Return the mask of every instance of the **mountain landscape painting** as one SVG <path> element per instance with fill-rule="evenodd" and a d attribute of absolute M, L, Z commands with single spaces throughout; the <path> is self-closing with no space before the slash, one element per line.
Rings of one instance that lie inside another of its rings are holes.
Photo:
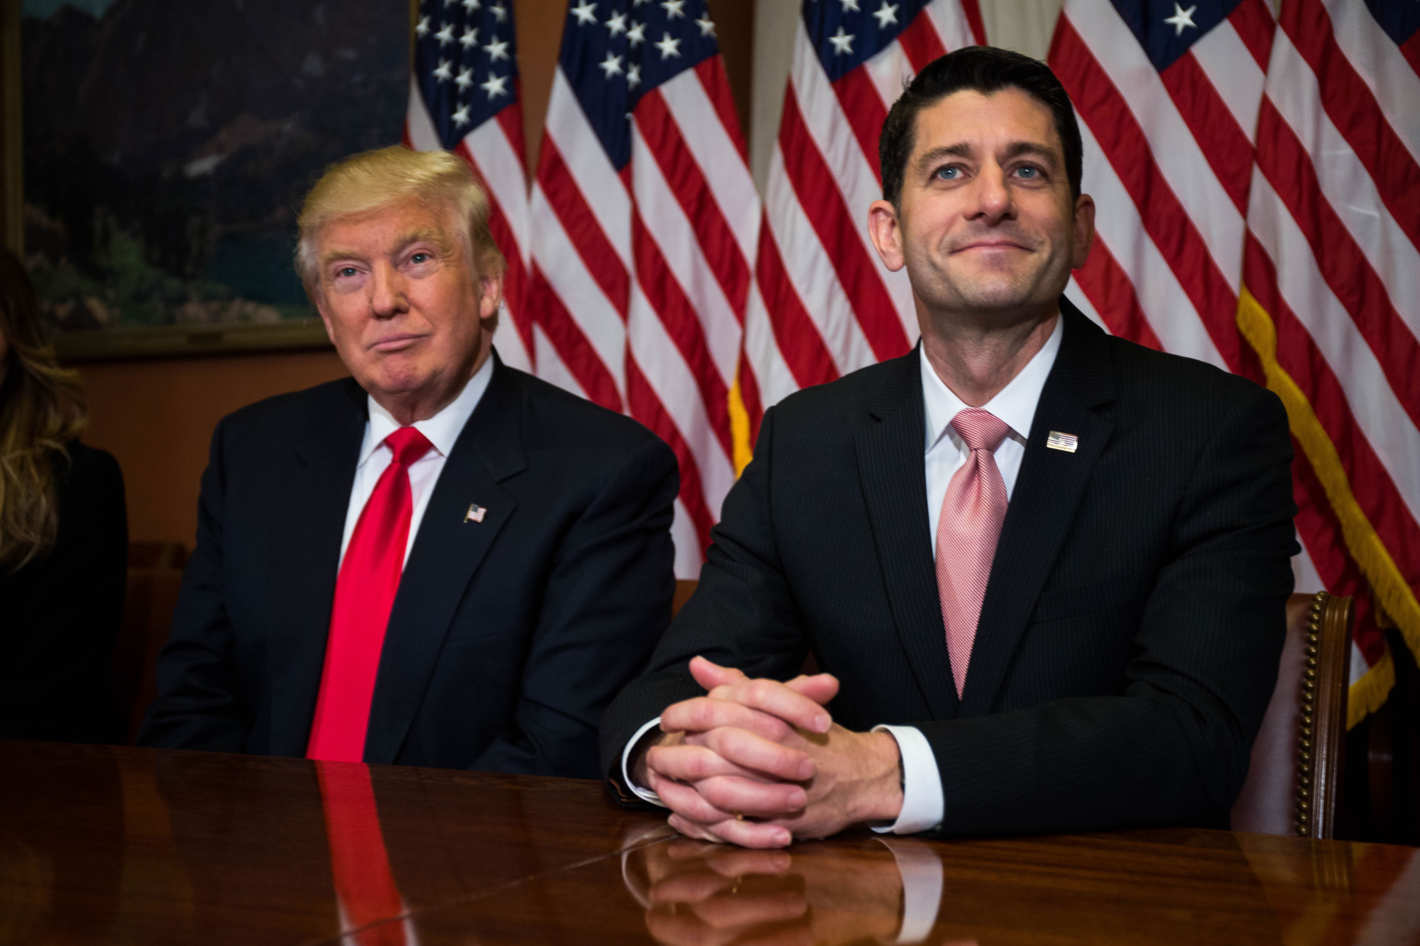
<path fill-rule="evenodd" d="M 293 3 L 276 0 L 69 0 L 25 0 L 22 18 L 24 227 L 26 264 L 45 307 L 64 337 L 175 327 L 191 332 L 203 326 L 289 323 L 314 317 L 292 267 L 296 215 L 304 193 L 328 164 L 352 152 L 400 141 L 409 80 L 409 4 L 387 0 Z"/>

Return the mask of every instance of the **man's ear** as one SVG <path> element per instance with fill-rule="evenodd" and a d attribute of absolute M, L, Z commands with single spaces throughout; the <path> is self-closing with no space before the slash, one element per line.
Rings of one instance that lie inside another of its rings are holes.
<path fill-rule="evenodd" d="M 479 317 L 486 331 L 492 332 L 496 327 L 500 304 L 503 293 L 503 274 L 499 273 L 495 275 L 486 275 L 480 276 L 478 281 L 479 303 Z"/>
<path fill-rule="evenodd" d="M 1083 266 L 1093 241 L 1095 231 L 1094 227 L 1095 205 L 1092 198 L 1087 194 L 1081 194 L 1075 201 L 1074 215 L 1072 223 L 1073 235 L 1071 266 L 1077 268 Z"/>
<path fill-rule="evenodd" d="M 870 206 L 868 212 L 868 232 L 877 252 L 885 267 L 891 271 L 898 271 L 904 266 L 905 262 L 901 229 L 896 208 L 887 200 L 876 200 Z"/>

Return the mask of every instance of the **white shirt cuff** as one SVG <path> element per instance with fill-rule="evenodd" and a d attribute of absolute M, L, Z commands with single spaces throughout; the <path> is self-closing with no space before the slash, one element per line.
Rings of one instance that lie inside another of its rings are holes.
<path fill-rule="evenodd" d="M 874 727 L 874 731 L 885 731 L 892 735 L 898 745 L 903 776 L 903 804 L 898 819 L 890 826 L 873 828 L 880 833 L 913 834 L 932 829 L 941 824 L 944 811 L 944 800 L 941 780 L 934 753 L 922 732 L 915 727 L 907 726 L 879 725 Z"/>
<path fill-rule="evenodd" d="M 638 729 L 628 741 L 623 751 L 621 759 L 621 771 L 624 784 L 638 797 L 644 801 L 662 807 L 666 807 L 655 792 L 633 782 L 630 773 L 629 764 L 633 751 L 645 736 L 659 725 L 661 717 L 657 716 Z"/>

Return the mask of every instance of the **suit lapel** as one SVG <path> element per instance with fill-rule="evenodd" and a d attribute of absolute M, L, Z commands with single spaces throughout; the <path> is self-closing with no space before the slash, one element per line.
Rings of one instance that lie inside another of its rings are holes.
<path fill-rule="evenodd" d="M 442 643 L 471 579 L 516 508 L 513 496 L 499 483 L 526 468 L 521 433 L 522 404 L 515 377 L 500 363 L 496 363 L 492 380 L 457 441 L 440 474 L 402 576 L 386 633 L 372 705 L 364 759 L 373 763 L 394 763 L 426 692 Z M 481 507 L 481 522 L 470 517 L 470 506 Z"/>
<path fill-rule="evenodd" d="M 1094 467 L 1113 430 L 1113 421 L 1101 407 L 1113 400 L 1114 386 L 1112 367 L 1102 332 L 1062 297 L 1061 306 L 1064 330 L 1061 347 L 1040 397 L 1023 460 L 1009 504 L 988 583 L 963 695 L 963 713 L 974 715 L 989 712 L 1038 595 L 1068 532 Z M 1051 432 L 1076 435 L 1079 444 L 1073 453 L 1045 446 Z"/>
<path fill-rule="evenodd" d="M 935 718 L 950 718 L 956 714 L 957 698 L 952 686 L 927 523 L 924 465 L 924 421 L 918 352 L 914 351 L 888 364 L 884 383 L 867 398 L 866 412 L 854 435 L 862 487 L 885 585 L 899 639 L 923 697 Z"/>
<path fill-rule="evenodd" d="M 275 526 L 270 552 L 274 562 L 266 571 L 279 586 L 266 589 L 272 600 L 282 602 L 282 623 L 271 630 L 267 655 L 271 694 L 270 743 L 275 754 L 304 755 L 320 681 L 345 519 L 367 416 L 365 394 L 354 381 L 349 379 L 332 393 L 333 404 L 322 401 L 314 405 L 296 438 L 297 444 L 289 458 L 291 475 L 271 520 Z M 273 464 L 286 462 L 273 457 Z"/>

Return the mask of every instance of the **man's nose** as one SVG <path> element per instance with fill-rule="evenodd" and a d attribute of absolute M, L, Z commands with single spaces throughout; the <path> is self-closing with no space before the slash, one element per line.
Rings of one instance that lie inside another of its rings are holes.
<path fill-rule="evenodd" d="M 976 193 L 977 215 L 989 221 L 994 221 L 1011 217 L 1014 211 L 1013 197 L 1005 169 L 994 166 L 982 168 L 975 181 Z"/>
<path fill-rule="evenodd" d="M 396 268 L 386 265 L 376 265 L 373 270 L 370 283 L 370 305 L 372 313 L 377 317 L 387 318 L 406 310 L 408 305 L 406 293 L 405 278 Z"/>

